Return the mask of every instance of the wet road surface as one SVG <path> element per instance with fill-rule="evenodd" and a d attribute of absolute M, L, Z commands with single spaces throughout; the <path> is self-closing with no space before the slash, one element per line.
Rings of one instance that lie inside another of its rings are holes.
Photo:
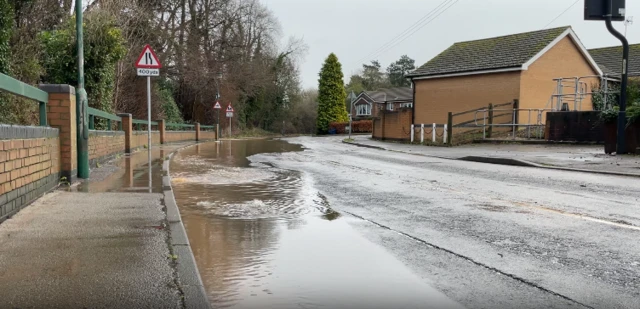
<path fill-rule="evenodd" d="M 278 156 L 285 151 L 301 152 L 301 147 L 278 141 L 253 140 L 203 144 L 185 149 L 174 156 L 171 166 L 173 188 L 200 272 L 214 308 L 456 308 L 464 308 L 430 285 L 381 246 L 368 240 L 352 227 L 353 222 L 361 220 L 349 215 L 342 215 L 332 210 L 324 195 L 316 189 L 311 178 L 298 171 L 274 167 L 268 163 L 252 162 L 245 157 L 266 152 Z"/>
<path fill-rule="evenodd" d="M 184 174 L 174 176 L 174 188 L 201 272 L 214 306 L 244 308 L 271 299 L 274 308 L 291 299 L 297 299 L 292 308 L 335 307 L 336 301 L 374 295 L 418 295 L 447 302 L 442 295 L 468 308 L 640 308 L 640 246 L 637 241 L 640 231 L 640 180 L 630 178 L 446 160 L 344 145 L 339 138 L 295 138 L 288 141 L 304 145 L 305 151 L 261 153 L 257 150 L 244 152 L 250 160 L 234 159 L 244 156 L 222 145 L 203 154 L 182 152 L 172 164 L 172 173 L 182 170 Z M 295 199 L 278 206 L 277 199 L 255 196 L 254 183 L 261 183 L 265 193 L 273 192 L 273 183 L 286 182 L 287 177 L 295 179 L 296 187 L 283 195 Z M 383 281 L 399 283 L 359 289 L 362 284 L 379 282 L 366 276 L 377 272 L 389 273 Z M 424 300 L 414 298 L 420 305 L 407 304 L 406 308 L 428 308 Z M 206 164 L 232 167 L 251 166 L 241 171 L 230 168 L 214 168 Z M 195 157 L 207 158 L 201 167 L 191 163 Z M 337 275 L 352 271 L 364 280 Z M 323 245 L 322 237 L 329 237 L 331 244 Z M 340 269 L 346 264 L 362 269 Z M 314 262 L 317 254 L 323 262 Z M 422 292 L 409 292 L 416 287 Z"/>

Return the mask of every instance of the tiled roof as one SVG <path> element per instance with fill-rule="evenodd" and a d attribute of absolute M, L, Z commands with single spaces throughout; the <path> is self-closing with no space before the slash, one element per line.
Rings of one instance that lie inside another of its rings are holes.
<path fill-rule="evenodd" d="M 531 59 L 570 27 L 566 26 L 558 28 L 535 31 L 479 40 L 456 43 L 407 76 L 425 76 L 501 69 L 516 68 L 521 66 Z"/>
<path fill-rule="evenodd" d="M 611 47 L 592 49 L 588 50 L 592 57 L 603 72 L 603 73 L 613 75 L 620 75 L 622 70 L 622 46 Z M 630 76 L 640 76 L 640 44 L 634 44 L 630 46 L 628 70 Z"/>
<path fill-rule="evenodd" d="M 365 94 L 377 103 L 389 102 L 396 101 L 402 101 L 413 100 L 413 89 L 409 87 L 398 87 L 396 88 L 387 88 L 379 89 L 375 91 L 364 91 Z"/>

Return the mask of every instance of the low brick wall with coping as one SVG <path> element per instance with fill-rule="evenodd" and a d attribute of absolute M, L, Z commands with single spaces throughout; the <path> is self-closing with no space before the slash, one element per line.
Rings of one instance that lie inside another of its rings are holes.
<path fill-rule="evenodd" d="M 143 147 L 148 144 L 148 131 L 133 131 L 131 138 L 131 149 L 134 150 L 138 148 Z M 157 145 L 161 144 L 160 135 L 160 131 L 151 131 L 151 141 L 152 145 Z M 194 140 L 196 139 L 191 139 Z"/>
<path fill-rule="evenodd" d="M 189 140 L 195 141 L 196 139 L 196 132 L 194 131 L 166 131 L 165 134 L 165 141 L 168 143 L 184 141 L 191 141 Z"/>
<path fill-rule="evenodd" d="M 216 138 L 216 132 L 214 131 L 200 131 L 200 141 L 215 140 Z"/>
<path fill-rule="evenodd" d="M 55 128 L 0 125 L 0 176 L 0 222 L 5 220 L 42 195 L 58 185 L 60 178 L 60 165 L 61 159 L 59 130 Z"/>
<path fill-rule="evenodd" d="M 96 167 L 98 164 L 112 159 L 119 154 L 125 153 L 125 131 L 104 131 L 90 130 L 89 135 L 89 162 L 91 167 Z"/>

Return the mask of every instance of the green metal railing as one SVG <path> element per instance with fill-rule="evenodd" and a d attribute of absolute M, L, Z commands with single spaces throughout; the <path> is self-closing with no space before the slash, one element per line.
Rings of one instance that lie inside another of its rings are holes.
<path fill-rule="evenodd" d="M 167 123 L 166 125 L 166 129 L 169 130 L 176 130 L 187 131 L 191 131 L 195 130 L 195 125 L 191 124 L 185 124 L 171 123 Z"/>
<path fill-rule="evenodd" d="M 95 130 L 95 118 L 97 117 L 102 118 L 107 120 L 108 131 L 112 131 L 112 121 L 116 121 L 118 124 L 118 130 L 122 131 L 122 118 L 116 115 L 112 114 L 94 108 L 88 107 L 89 121 L 89 130 Z"/>
<path fill-rule="evenodd" d="M 201 125 L 200 127 L 201 131 L 204 131 L 209 130 L 214 131 L 216 127 L 217 126 L 211 125 Z"/>
<path fill-rule="evenodd" d="M 47 126 L 47 110 L 46 108 L 48 100 L 48 93 L 39 89 L 35 87 L 22 82 L 11 77 L 0 73 L 0 91 L 5 91 L 18 96 L 37 101 L 39 102 L 39 126 Z"/>
<path fill-rule="evenodd" d="M 146 120 L 133 119 L 132 122 L 133 127 L 136 128 L 133 130 L 142 130 L 141 126 L 146 125 L 144 126 L 149 125 L 149 122 Z M 151 126 L 158 126 L 158 122 L 156 121 L 152 121 L 150 122 Z"/>

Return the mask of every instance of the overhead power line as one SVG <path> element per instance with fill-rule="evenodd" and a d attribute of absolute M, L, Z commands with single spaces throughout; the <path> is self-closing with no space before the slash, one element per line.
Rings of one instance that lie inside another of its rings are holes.
<path fill-rule="evenodd" d="M 436 15 L 428 21 L 403 38 L 402 39 L 391 46 L 390 46 L 384 50 L 376 54 L 375 57 L 393 48 L 398 45 L 429 24 L 446 11 L 456 4 L 459 0 L 456 0 L 447 7 L 442 10 Z"/>
<path fill-rule="evenodd" d="M 559 18 L 562 16 L 574 6 L 579 2 L 580 2 L 580 0 L 576 0 L 575 2 L 568 7 L 561 13 L 553 19 L 546 25 L 545 25 L 543 29 L 545 29 L 553 23 Z"/>
<path fill-rule="evenodd" d="M 419 30 L 445 11 L 452 5 L 460 0 L 445 0 L 410 26 L 404 30 L 387 42 L 366 56 L 358 60 L 359 63 L 364 60 L 368 58 L 374 57 L 388 50 L 412 35 L 414 33 Z M 445 7 L 449 4 L 452 4 L 448 7 Z M 439 10 L 444 9 L 445 9 L 438 13 Z"/>

